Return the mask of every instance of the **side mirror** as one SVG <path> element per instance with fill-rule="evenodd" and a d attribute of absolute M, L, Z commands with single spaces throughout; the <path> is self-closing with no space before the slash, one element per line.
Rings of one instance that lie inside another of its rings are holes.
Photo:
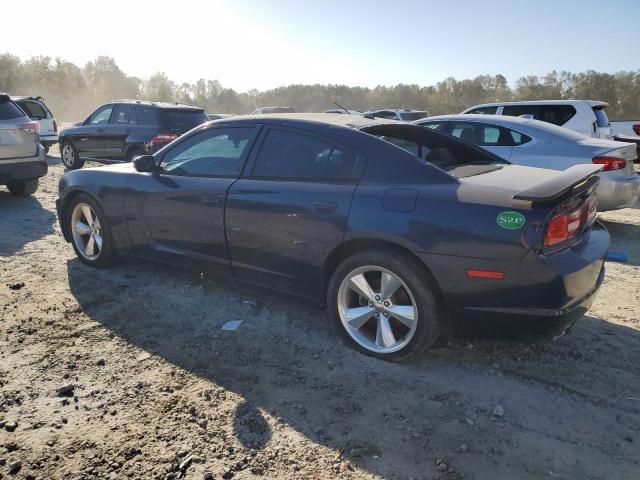
<path fill-rule="evenodd" d="M 155 157 L 152 155 L 145 154 L 147 155 L 141 155 L 133 157 L 133 164 L 136 171 L 141 172 L 152 172 L 158 169 L 155 162 Z"/>

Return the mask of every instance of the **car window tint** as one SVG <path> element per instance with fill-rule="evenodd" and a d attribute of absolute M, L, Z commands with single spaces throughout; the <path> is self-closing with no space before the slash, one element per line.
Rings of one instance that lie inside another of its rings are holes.
<path fill-rule="evenodd" d="M 196 134 L 179 143 L 164 155 L 161 165 L 163 171 L 170 174 L 186 176 L 238 176 L 241 170 L 245 152 L 254 132 L 254 128 L 226 128 L 222 129 L 211 129 Z"/>
<path fill-rule="evenodd" d="M 343 180 L 353 178 L 357 164 L 357 154 L 348 149 L 340 147 L 314 137 L 287 131 L 273 129 L 268 132 L 257 158 L 252 174 L 254 177 L 292 179 L 332 179 Z"/>
<path fill-rule="evenodd" d="M 514 117 L 524 116 L 528 118 L 542 121 L 556 125 L 562 126 L 576 114 L 575 108 L 571 105 L 510 105 L 504 106 L 503 115 L 516 116 Z"/>
<path fill-rule="evenodd" d="M 425 145 L 415 141 L 403 138 L 389 137 L 382 137 L 382 139 L 387 141 L 399 147 L 416 156 L 421 159 L 424 159 L 431 150 L 430 148 Z"/>
<path fill-rule="evenodd" d="M 135 124 L 135 110 L 133 105 L 118 105 L 112 123 L 117 124 Z"/>
<path fill-rule="evenodd" d="M 144 106 L 140 106 L 136 108 L 139 114 L 136 117 L 138 124 L 149 125 L 158 125 L 160 122 L 157 108 Z"/>
<path fill-rule="evenodd" d="M 45 119 L 47 118 L 47 112 L 40 103 L 33 101 L 19 101 L 15 103 L 17 103 L 27 114 L 30 118 L 38 120 Z"/>
<path fill-rule="evenodd" d="M 0 120 L 6 120 L 23 117 L 26 115 L 17 105 L 10 101 L 0 102 Z"/>
<path fill-rule="evenodd" d="M 466 112 L 466 114 L 496 114 L 498 106 L 488 106 L 486 107 L 482 107 L 476 108 L 470 111 Z"/>
<path fill-rule="evenodd" d="M 108 124 L 113 108 L 112 104 L 108 106 L 104 107 L 96 112 L 92 117 L 89 124 L 93 125 L 97 125 Z"/>
<path fill-rule="evenodd" d="M 520 145 L 531 140 L 531 138 L 518 132 L 496 125 L 467 122 L 453 123 L 451 134 L 460 139 L 479 146 L 511 146 Z"/>

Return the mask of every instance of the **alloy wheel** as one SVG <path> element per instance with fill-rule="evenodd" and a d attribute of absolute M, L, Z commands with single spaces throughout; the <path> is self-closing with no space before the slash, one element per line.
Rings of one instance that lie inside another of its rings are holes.
<path fill-rule="evenodd" d="M 102 251 L 103 241 L 101 226 L 97 215 L 90 205 L 81 202 L 75 206 L 71 216 L 71 228 L 73 239 L 79 253 L 87 260 L 96 260 Z"/>
<path fill-rule="evenodd" d="M 376 266 L 363 266 L 352 271 L 343 280 L 338 291 L 338 313 L 343 326 L 349 335 L 362 347 L 374 353 L 388 354 L 398 351 L 405 347 L 415 335 L 418 323 L 418 310 L 414 296 L 405 283 L 394 273 L 384 268 Z"/>
<path fill-rule="evenodd" d="M 75 153 L 72 146 L 69 144 L 65 144 L 62 149 L 62 158 L 63 164 L 69 168 L 71 168 L 73 165 L 75 158 Z"/>

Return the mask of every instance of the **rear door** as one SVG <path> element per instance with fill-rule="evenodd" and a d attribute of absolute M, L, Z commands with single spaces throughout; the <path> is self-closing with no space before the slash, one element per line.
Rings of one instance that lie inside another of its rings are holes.
<path fill-rule="evenodd" d="M 201 131 L 178 142 L 164 153 L 161 159 L 161 171 L 152 173 L 133 172 L 128 182 L 125 202 L 128 226 L 135 252 L 141 256 L 190 268 L 217 273 L 229 273 L 230 266 L 224 231 L 225 202 L 229 188 L 238 178 L 255 137 L 256 127 L 231 127 L 221 126 Z"/>
<path fill-rule="evenodd" d="M 272 127 L 264 132 L 259 142 L 260 148 L 252 157 L 242 178 L 231 187 L 228 197 L 225 223 L 234 276 L 245 281 L 265 285 L 316 299 L 319 291 L 323 264 L 327 255 L 334 247 L 342 242 L 356 182 L 364 163 L 364 157 L 359 153 L 328 138 L 292 128 Z"/>
<path fill-rule="evenodd" d="M 20 124 L 30 121 L 23 111 L 14 103 L 5 96 L 0 96 L 0 159 L 10 159 L 32 157 L 37 154 L 36 134 L 27 132 L 19 128 Z"/>
<path fill-rule="evenodd" d="M 104 144 L 104 149 L 103 158 L 111 160 L 124 161 L 126 153 L 126 139 L 132 132 L 136 124 L 136 112 L 133 104 L 116 104 L 108 125 L 104 126 L 103 138 Z"/>

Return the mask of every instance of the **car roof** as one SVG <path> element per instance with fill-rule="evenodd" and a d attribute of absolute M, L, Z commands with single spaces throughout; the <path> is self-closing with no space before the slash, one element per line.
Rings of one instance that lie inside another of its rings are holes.
<path fill-rule="evenodd" d="M 381 111 L 402 112 L 419 112 L 423 113 L 428 111 L 424 110 L 408 109 L 390 108 L 383 108 L 381 109 L 370 110 L 365 113 L 381 112 Z"/>
<path fill-rule="evenodd" d="M 462 121 L 470 121 L 474 120 L 488 122 L 523 124 L 527 122 L 528 119 L 523 117 L 516 117 L 501 115 L 479 114 L 454 114 L 450 115 L 443 115 L 433 116 L 417 120 L 412 123 L 422 123 L 440 120 L 453 121 L 457 120 Z"/>
<path fill-rule="evenodd" d="M 497 102 L 481 104 L 473 106 L 467 109 L 494 106 L 523 105 L 572 105 L 579 103 L 586 102 L 592 107 L 609 107 L 608 103 L 602 101 L 588 100 L 575 100 L 533 100 L 525 101 L 503 102 Z"/>
<path fill-rule="evenodd" d="M 274 114 L 248 115 L 232 117 L 214 121 L 221 123 L 232 123 L 252 122 L 284 125 L 288 123 L 297 123 L 321 125 L 328 125 L 342 127 L 349 127 L 357 129 L 375 125 L 386 125 L 390 124 L 409 125 L 404 122 L 393 120 L 372 118 L 359 115 L 349 115 L 334 113 L 276 113 Z"/>
<path fill-rule="evenodd" d="M 108 103 L 116 103 L 120 104 L 123 103 L 136 104 L 166 109 L 191 109 L 200 111 L 204 111 L 203 108 L 188 104 L 176 103 L 165 102 L 147 101 L 143 100 L 121 99 L 117 99 L 119 100 L 114 100 Z"/>

